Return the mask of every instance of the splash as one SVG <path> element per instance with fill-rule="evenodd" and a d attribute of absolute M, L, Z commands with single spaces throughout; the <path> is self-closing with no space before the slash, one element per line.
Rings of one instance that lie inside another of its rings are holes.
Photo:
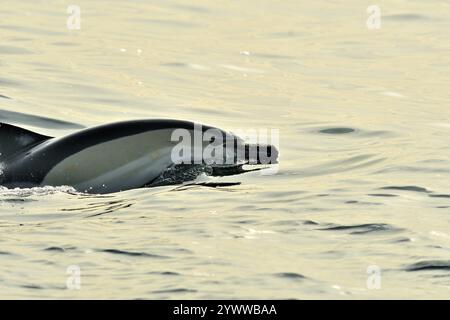
<path fill-rule="evenodd" d="M 42 196 L 59 193 L 76 194 L 80 193 L 72 187 L 68 186 L 59 186 L 55 187 L 49 186 L 40 187 L 26 188 L 19 188 L 9 189 L 0 185 L 0 196 L 9 196 L 26 197 L 35 195 Z"/>
<path fill-rule="evenodd" d="M 187 181 L 192 181 L 199 177 L 201 174 L 210 175 L 214 172 L 211 166 L 205 165 L 194 165 L 180 164 L 178 165 L 174 165 L 168 168 L 156 179 L 152 183 L 147 186 L 150 187 L 162 186 L 180 184 Z"/>
<path fill-rule="evenodd" d="M 170 167 L 163 171 L 160 176 L 145 187 L 152 187 L 182 184 L 186 182 L 198 180 L 197 179 L 202 176 L 220 177 L 241 174 L 247 172 L 261 170 L 261 168 L 259 168 L 248 170 L 243 169 L 243 165 L 213 165 L 197 164 L 178 164 Z"/>

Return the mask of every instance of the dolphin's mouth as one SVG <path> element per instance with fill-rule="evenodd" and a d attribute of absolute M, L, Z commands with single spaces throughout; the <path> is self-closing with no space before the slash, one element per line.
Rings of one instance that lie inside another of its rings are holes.
<path fill-rule="evenodd" d="M 143 186 L 144 187 L 154 187 L 183 184 L 187 182 L 196 180 L 202 174 L 212 177 L 221 177 L 237 175 L 249 172 L 263 170 L 263 167 L 248 169 L 244 169 L 244 164 L 234 165 L 216 165 L 194 164 L 176 164 L 163 171 L 160 176 Z"/>
<path fill-rule="evenodd" d="M 235 162 L 231 164 L 219 164 L 215 163 L 211 164 L 204 163 L 200 164 L 192 164 L 186 163 L 178 164 L 174 164 L 164 170 L 159 176 L 143 186 L 144 187 L 152 187 L 172 185 L 182 184 L 191 181 L 193 181 L 203 174 L 213 177 L 220 177 L 237 175 L 249 172 L 263 170 L 269 165 L 274 164 L 278 164 L 278 151 L 276 147 L 272 145 L 267 145 L 245 144 L 243 159 L 239 161 L 239 156 L 236 155 Z M 243 167 L 247 165 L 255 165 L 256 167 L 249 169 Z"/>

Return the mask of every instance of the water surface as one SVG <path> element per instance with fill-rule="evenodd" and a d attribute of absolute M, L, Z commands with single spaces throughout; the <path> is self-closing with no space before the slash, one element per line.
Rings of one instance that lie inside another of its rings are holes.
<path fill-rule="evenodd" d="M 201 177 L 195 184 L 135 190 L 101 196 L 80 194 L 67 187 L 12 190 L 0 189 L 0 298 L 166 298 L 170 299 L 225 298 L 327 299 L 386 298 L 448 298 L 450 281 L 450 139 L 449 87 L 450 47 L 450 4 L 446 1 L 380 1 L 382 21 L 381 30 L 367 30 L 367 5 L 358 1 L 197 1 L 191 5 L 181 1 L 75 1 L 81 9 L 81 30 L 67 30 L 66 1 L 49 0 L 12 2 L 0 12 L 0 120 L 57 137 L 85 127 L 121 120 L 144 118 L 173 118 L 193 120 L 229 130 L 252 128 L 279 129 L 281 160 L 279 174 L 268 176 L 255 172 L 223 178 Z M 78 266 L 81 271 L 81 290 L 67 289 L 68 266 Z M 371 289 L 367 284 L 371 265 L 381 269 L 381 289 Z"/>

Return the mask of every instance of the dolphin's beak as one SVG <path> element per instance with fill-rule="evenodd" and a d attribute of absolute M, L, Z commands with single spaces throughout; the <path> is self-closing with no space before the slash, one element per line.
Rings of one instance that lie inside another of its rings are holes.
<path fill-rule="evenodd" d="M 251 164 L 278 164 L 278 157 L 279 153 L 276 147 L 272 145 L 258 144 L 260 145 L 252 144 L 245 144 L 245 159 Z"/>

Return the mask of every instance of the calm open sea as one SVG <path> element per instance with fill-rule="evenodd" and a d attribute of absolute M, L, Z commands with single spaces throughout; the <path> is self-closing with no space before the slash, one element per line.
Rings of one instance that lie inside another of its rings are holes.
<path fill-rule="evenodd" d="M 69 2 L 54 0 L 6 1 L 0 12 L 0 120 L 45 134 L 60 136 L 87 127 L 120 120 L 150 118 L 171 118 L 192 120 L 230 130 L 249 129 L 278 129 L 281 155 L 279 173 L 265 176 L 257 172 L 223 178 L 200 177 L 201 182 L 241 182 L 237 185 L 213 188 L 200 185 L 159 187 L 98 196 L 79 194 L 66 187 L 0 190 L 0 298 L 143 298 L 152 299 L 265 298 L 269 299 L 450 298 L 450 2 L 444 0 L 422 1 L 377 1 L 381 14 L 381 25 L 373 24 L 376 7 L 367 11 L 368 2 L 352 0 L 320 1 L 288 0 L 211 1 L 143 1 L 77 0 L 67 13 Z M 76 28 L 77 7 L 81 10 L 80 30 Z"/>

